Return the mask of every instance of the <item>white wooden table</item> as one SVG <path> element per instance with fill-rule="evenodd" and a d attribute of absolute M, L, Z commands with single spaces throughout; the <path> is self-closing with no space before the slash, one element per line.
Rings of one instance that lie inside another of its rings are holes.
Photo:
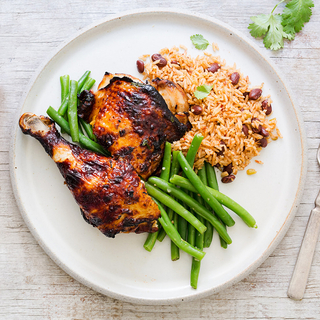
<path fill-rule="evenodd" d="M 308 170 L 307 181 L 301 204 L 293 223 L 284 239 L 271 256 L 254 272 L 241 282 L 216 295 L 189 303 L 169 306 L 145 306 L 126 303 L 103 296 L 77 282 L 58 267 L 43 251 L 28 230 L 18 210 L 13 194 L 9 176 L 9 155 L 10 135 L 14 117 L 20 107 L 19 103 L 29 81 L 36 69 L 48 55 L 61 43 L 72 36 L 75 32 L 96 20 L 130 9 L 153 7 L 175 7 L 209 15 L 229 24 L 250 37 L 247 27 L 250 22 L 249 17 L 261 13 L 269 13 L 278 1 L 250 0 L 245 1 L 235 0 L 218 1 L 214 0 L 161 1 L 133 0 L 106 1 L 92 0 L 23 1 L 19 0 L 1 0 L 0 5 L 0 192 L 0 319 L 197 319 L 201 318 L 220 319 L 320 319 L 320 246 L 317 247 L 304 299 L 299 302 L 292 301 L 286 296 L 287 289 L 313 202 L 320 188 L 320 172 L 315 158 L 317 146 L 320 142 L 320 35 L 320 7 L 313 8 L 313 17 L 294 41 L 285 44 L 285 49 L 275 52 L 263 49 L 287 77 L 288 83 L 295 95 L 296 101 L 302 110 L 308 141 Z M 263 47 L 262 41 L 257 40 L 258 46 Z"/>

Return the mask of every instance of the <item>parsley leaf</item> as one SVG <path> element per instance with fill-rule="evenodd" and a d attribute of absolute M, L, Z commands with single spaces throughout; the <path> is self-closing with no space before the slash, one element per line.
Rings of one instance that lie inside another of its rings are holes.
<path fill-rule="evenodd" d="M 312 13 L 311 9 L 314 5 L 312 0 L 291 0 L 286 6 L 282 15 L 273 13 L 280 3 L 285 1 L 281 0 L 273 9 L 270 14 L 262 14 L 250 18 L 254 22 L 249 25 L 248 29 L 251 29 L 250 33 L 254 38 L 263 37 L 263 42 L 266 48 L 270 48 L 272 50 L 277 50 L 283 48 L 283 39 L 293 40 L 296 33 L 300 31 L 304 25 L 305 22 L 309 21 Z"/>
<path fill-rule="evenodd" d="M 195 97 L 200 100 L 206 98 L 209 94 L 213 87 L 214 86 L 206 85 L 202 85 L 197 87 L 195 92 L 194 93 Z"/>
<path fill-rule="evenodd" d="M 204 50 L 208 47 L 209 43 L 203 36 L 199 34 L 194 34 L 196 35 L 192 35 L 190 38 L 193 44 L 196 48 L 200 50 Z"/>
<path fill-rule="evenodd" d="M 314 7 L 314 4 L 312 0 L 293 0 L 288 3 L 284 9 L 282 16 L 283 19 L 282 24 L 286 33 L 292 34 L 297 33 L 303 29 L 304 23 L 309 21 L 312 14 L 311 7 Z"/>

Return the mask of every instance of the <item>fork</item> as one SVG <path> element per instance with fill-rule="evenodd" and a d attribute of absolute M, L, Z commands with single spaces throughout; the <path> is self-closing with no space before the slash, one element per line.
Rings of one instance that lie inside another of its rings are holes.
<path fill-rule="evenodd" d="M 311 211 L 310 215 L 303 240 L 301 246 L 294 270 L 289 286 L 287 293 L 288 297 L 294 300 L 299 300 L 303 299 L 308 277 L 312 262 L 313 257 L 319 234 L 320 228 L 320 190 L 318 194 L 315 201 L 315 208 Z M 317 160 L 320 166 L 320 144 L 317 151 Z"/>

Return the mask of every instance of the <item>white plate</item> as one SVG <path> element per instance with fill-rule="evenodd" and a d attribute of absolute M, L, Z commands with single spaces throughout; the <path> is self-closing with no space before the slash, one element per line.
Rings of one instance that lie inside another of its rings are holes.
<path fill-rule="evenodd" d="M 256 218 L 259 229 L 250 229 L 236 216 L 236 226 L 228 229 L 234 243 L 226 250 L 221 248 L 216 232 L 211 246 L 202 262 L 198 290 L 191 289 L 189 283 L 191 258 L 184 253 L 178 262 L 170 262 L 170 240 L 157 244 L 151 253 L 144 250 L 143 245 L 146 235 L 124 234 L 117 235 L 115 239 L 108 238 L 84 221 L 77 205 L 64 183 L 56 166 L 36 140 L 22 134 L 19 128 L 15 127 L 11 156 L 11 175 L 17 201 L 23 216 L 30 230 L 48 255 L 64 270 L 80 282 L 106 295 L 131 302 L 149 304 L 167 304 L 207 296 L 237 282 L 263 262 L 281 240 L 293 219 L 302 191 L 306 169 L 305 142 L 301 118 L 279 73 L 269 61 L 252 42 L 230 27 L 212 18 L 187 13 L 160 9 L 156 11 L 131 12 L 87 28 L 58 50 L 38 73 L 24 101 L 20 113 L 29 112 L 44 114 L 49 105 L 58 108 L 60 99 L 59 77 L 66 73 L 76 80 L 86 70 L 92 70 L 92 76 L 99 82 L 105 71 L 131 74 L 139 77 L 136 67 L 136 61 L 139 56 L 146 53 L 152 54 L 162 48 L 182 44 L 188 47 L 190 54 L 196 55 L 202 53 L 192 47 L 190 36 L 199 33 L 211 42 L 217 42 L 220 48 L 219 54 L 231 65 L 235 62 L 242 72 L 250 77 L 252 85 L 264 84 L 264 95 L 271 94 L 273 101 L 273 114 L 284 137 L 270 144 L 259 157 L 265 164 L 259 165 L 253 161 L 250 167 L 257 170 L 257 175 L 247 176 L 245 172 L 240 172 L 232 184 L 220 185 L 221 190 L 244 206 Z M 212 52 L 210 46 L 207 51 Z"/>

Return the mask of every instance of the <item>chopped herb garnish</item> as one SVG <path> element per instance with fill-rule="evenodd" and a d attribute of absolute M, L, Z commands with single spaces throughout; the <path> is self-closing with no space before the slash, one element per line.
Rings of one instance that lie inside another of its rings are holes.
<path fill-rule="evenodd" d="M 151 149 L 150 144 L 149 146 L 148 141 L 149 140 L 145 139 L 143 140 L 141 145 L 143 146 L 147 146 L 148 149 Z"/>
<path fill-rule="evenodd" d="M 209 43 L 208 40 L 204 39 L 204 37 L 200 34 L 194 34 L 196 35 L 192 35 L 190 38 L 193 44 L 196 48 L 200 50 L 204 50 L 208 47 Z"/>
<path fill-rule="evenodd" d="M 197 87 L 195 92 L 194 93 L 195 97 L 200 100 L 206 98 L 209 94 L 213 87 L 214 86 L 206 85 L 202 85 Z"/>

